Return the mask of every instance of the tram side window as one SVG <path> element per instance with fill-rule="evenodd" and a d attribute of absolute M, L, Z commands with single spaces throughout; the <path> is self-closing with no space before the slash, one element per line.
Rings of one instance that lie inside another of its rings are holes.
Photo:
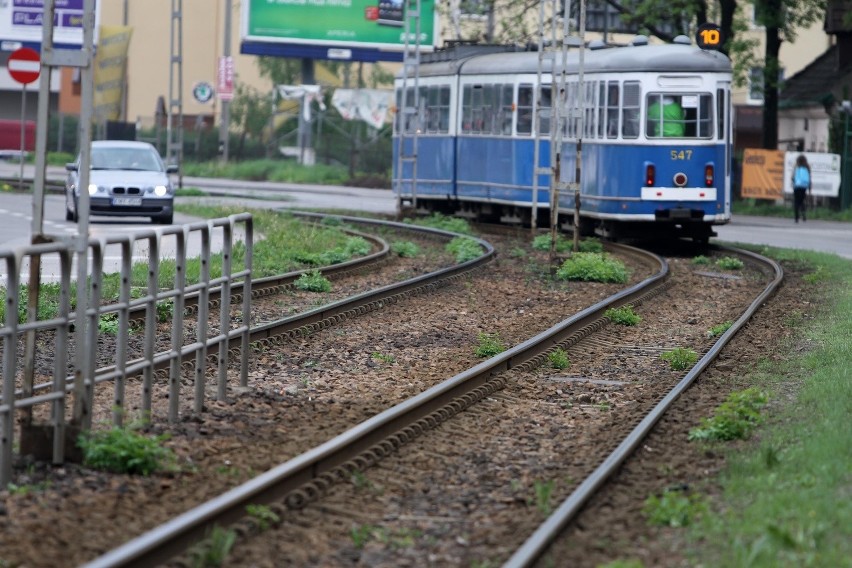
<path fill-rule="evenodd" d="M 498 86 L 494 85 L 483 85 L 483 91 L 482 114 L 483 125 L 481 131 L 484 134 L 491 134 L 497 132 L 496 124 L 497 106 L 497 94 Z"/>
<path fill-rule="evenodd" d="M 518 135 L 530 135 L 532 132 L 532 125 L 534 109 L 533 106 L 533 85 L 521 84 L 518 88 L 517 117 L 517 121 L 516 130 Z"/>
<path fill-rule="evenodd" d="M 424 117 L 425 131 L 431 133 L 444 133 L 448 132 L 449 126 L 449 86 L 429 86 L 425 93 L 421 95 L 421 107 L 425 106 L 423 110 Z"/>
<path fill-rule="evenodd" d="M 596 104 L 595 100 L 596 86 L 596 82 L 590 81 L 585 84 L 584 103 L 583 102 L 584 113 L 584 129 L 583 136 L 588 139 L 594 138 L 596 129 L 595 120 L 595 110 Z"/>
<path fill-rule="evenodd" d="M 604 138 L 605 120 L 606 90 L 606 86 L 605 82 L 601 81 L 598 86 L 597 115 L 597 129 L 596 138 L 600 139 Z"/>
<path fill-rule="evenodd" d="M 725 111 L 726 107 L 726 94 L 724 89 L 717 89 L 717 136 L 720 140 L 725 138 L 726 129 L 725 126 L 726 115 Z"/>
<path fill-rule="evenodd" d="M 619 85 L 617 81 L 610 81 L 607 85 L 606 114 L 606 118 L 607 138 L 613 139 L 618 137 L 619 125 Z"/>
<path fill-rule="evenodd" d="M 484 97 L 482 85 L 469 85 L 464 87 L 463 96 L 463 106 L 462 131 L 466 133 L 473 134 L 482 133 L 484 125 L 483 108 L 483 103 Z"/>
<path fill-rule="evenodd" d="M 496 133 L 504 135 L 511 135 L 513 102 L 513 85 L 510 84 L 498 85 L 498 110 L 496 122 L 497 129 Z"/>
<path fill-rule="evenodd" d="M 562 110 L 563 116 L 567 118 L 564 120 L 565 126 L 565 136 L 570 139 L 576 139 L 579 135 L 579 115 L 573 111 L 580 106 L 578 93 L 579 85 L 575 82 L 571 82 L 566 85 L 566 97 L 564 107 Z"/>
<path fill-rule="evenodd" d="M 628 139 L 634 139 L 639 136 L 640 118 L 641 88 L 639 82 L 634 82 L 625 82 L 623 86 L 622 109 L 621 119 L 622 125 L 622 137 Z"/>
<path fill-rule="evenodd" d="M 540 110 L 538 128 L 537 130 L 540 135 L 545 135 L 550 133 L 550 129 L 552 110 L 552 93 L 550 85 L 542 85 L 539 91 L 540 101 Z"/>
<path fill-rule="evenodd" d="M 420 89 L 421 96 L 418 102 L 420 107 L 418 113 L 408 112 L 403 108 L 402 91 L 397 91 L 396 96 L 396 105 L 398 110 L 396 114 L 397 119 L 396 128 L 398 133 L 403 127 L 406 134 L 413 134 L 418 126 L 418 118 L 422 118 L 424 101 L 423 94 L 423 89 Z M 404 106 L 410 109 L 414 109 L 416 104 L 415 97 L 415 91 L 412 87 L 405 90 L 405 97 Z"/>

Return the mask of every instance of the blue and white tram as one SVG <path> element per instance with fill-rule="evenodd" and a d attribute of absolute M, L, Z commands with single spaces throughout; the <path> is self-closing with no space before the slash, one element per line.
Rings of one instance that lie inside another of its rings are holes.
<path fill-rule="evenodd" d="M 579 52 L 570 51 L 564 66 L 553 61 L 562 54 L 545 52 L 539 89 L 539 54 L 535 52 L 500 52 L 454 58 L 438 54 L 441 61 L 422 63 L 419 75 L 419 113 L 398 113 L 394 136 L 394 187 L 402 203 L 416 203 L 419 210 L 459 214 L 483 220 L 514 221 L 529 225 L 533 219 L 548 220 L 550 177 L 540 171 L 535 181 L 535 138 L 539 134 L 539 167 L 548 168 L 550 161 L 550 110 L 554 79 L 553 69 L 565 69 L 565 122 L 560 160 L 561 181 L 574 181 L 578 141 L 581 145 L 580 190 L 581 231 L 609 236 L 674 234 L 705 241 L 713 234 L 712 226 L 730 221 L 730 105 L 731 63 L 722 53 L 698 49 L 682 36 L 672 44 L 650 45 L 638 40 L 632 46 L 585 50 L 581 94 L 579 79 Z M 560 223 L 573 221 L 574 192 L 559 192 Z M 416 159 L 400 159 L 400 141 L 403 156 L 414 154 L 414 129 L 418 129 Z M 415 98 L 410 80 L 405 98 L 409 106 Z M 397 106 L 402 105 L 401 80 L 397 79 Z M 539 120 L 534 120 L 536 104 L 541 97 Z"/>

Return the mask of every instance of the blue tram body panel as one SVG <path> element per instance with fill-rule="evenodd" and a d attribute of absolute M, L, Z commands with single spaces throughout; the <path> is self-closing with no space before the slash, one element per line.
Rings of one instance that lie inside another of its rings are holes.
<path fill-rule="evenodd" d="M 418 138 L 417 146 L 417 195 L 445 198 L 455 195 L 455 180 L 456 158 L 455 140 L 449 137 L 437 137 L 430 136 Z M 414 173 L 414 164 L 409 161 L 401 161 L 402 173 L 395 172 L 394 177 L 401 179 L 402 191 L 403 195 L 412 195 L 411 181 Z M 404 155 L 413 155 L 413 139 L 403 140 L 404 145 Z M 394 142 L 393 147 L 393 162 L 395 170 L 398 170 L 399 146 Z"/>
<path fill-rule="evenodd" d="M 500 203 L 528 206 L 531 202 L 534 145 L 532 141 L 507 138 L 459 137 L 457 146 L 458 156 L 462 157 L 457 163 L 457 173 L 456 182 L 458 198 L 495 201 Z M 540 175 L 540 186 L 539 199 L 548 200 L 548 178 Z M 545 144 L 545 151 L 549 153 L 549 144 Z"/>

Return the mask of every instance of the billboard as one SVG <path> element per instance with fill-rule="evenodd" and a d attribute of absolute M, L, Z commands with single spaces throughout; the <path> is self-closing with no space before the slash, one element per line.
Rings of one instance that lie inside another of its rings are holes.
<path fill-rule="evenodd" d="M 792 180 L 793 172 L 796 160 L 799 155 L 805 155 L 811 170 L 811 193 L 815 196 L 838 197 L 841 180 L 841 162 L 840 155 L 836 154 L 809 152 L 795 152 L 787 151 L 784 157 L 784 193 L 793 194 Z"/>
<path fill-rule="evenodd" d="M 3 50 L 13 50 L 22 45 L 38 48 L 43 40 L 42 25 L 45 0 L 0 0 L 0 40 L 3 44 Z M 54 41 L 57 47 L 72 48 L 80 48 L 83 43 L 83 34 L 82 30 L 84 9 L 84 0 L 55 0 Z M 95 5 L 95 42 L 97 42 L 97 27 L 99 22 L 100 6 L 96 0 Z"/>
<path fill-rule="evenodd" d="M 299 56 L 315 58 L 349 60 L 400 60 L 406 39 L 405 0 L 244 0 L 241 4 L 242 10 L 241 25 L 242 53 Z M 435 0 L 421 0 L 420 46 L 422 50 L 432 50 L 436 39 Z M 288 46 L 281 50 L 275 46 Z M 410 38 L 412 44 L 416 38 Z"/>
<path fill-rule="evenodd" d="M 781 199 L 784 182 L 784 152 L 779 150 L 753 149 L 745 149 L 744 154 L 742 170 L 741 196 L 745 198 L 768 199 Z"/>

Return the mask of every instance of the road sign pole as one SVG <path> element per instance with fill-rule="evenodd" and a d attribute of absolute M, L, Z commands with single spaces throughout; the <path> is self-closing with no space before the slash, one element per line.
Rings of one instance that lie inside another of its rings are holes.
<path fill-rule="evenodd" d="M 24 171 L 25 142 L 26 98 L 26 84 L 22 84 L 21 122 L 20 127 L 21 134 L 20 139 L 20 175 L 19 182 L 20 184 L 19 189 L 23 189 Z"/>

